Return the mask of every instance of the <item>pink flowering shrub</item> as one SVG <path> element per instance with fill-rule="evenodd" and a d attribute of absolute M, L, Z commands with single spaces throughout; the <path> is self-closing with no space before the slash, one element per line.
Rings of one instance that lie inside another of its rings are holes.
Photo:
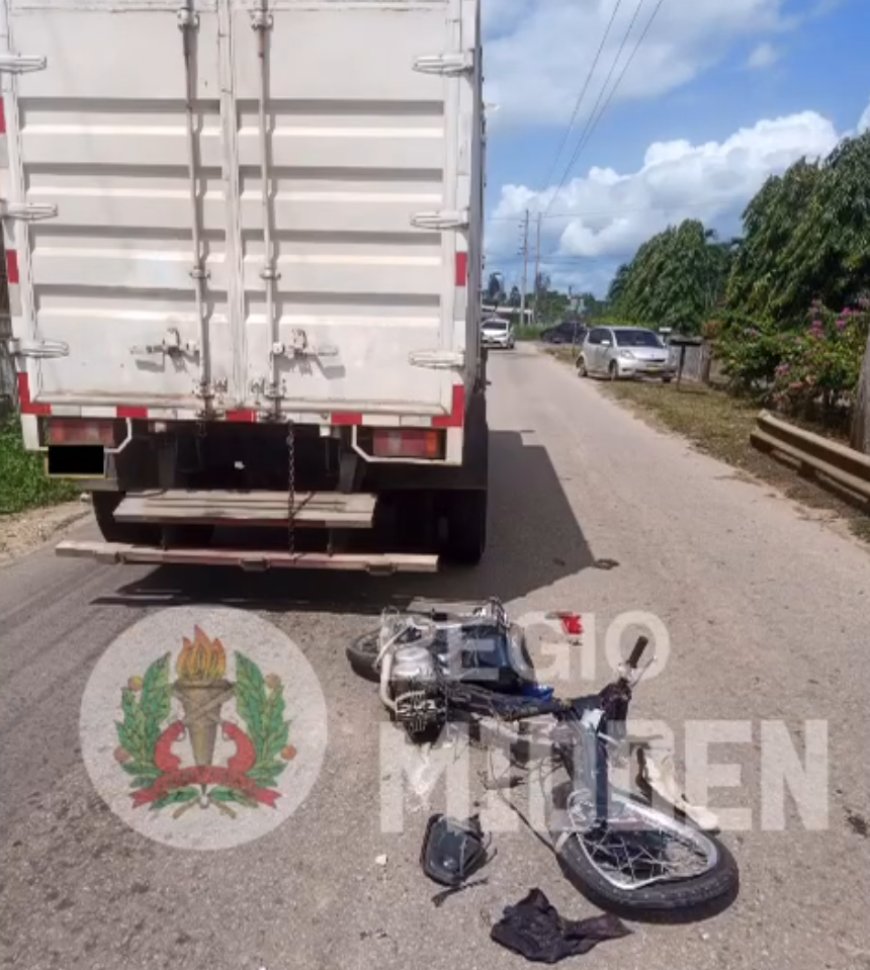
<path fill-rule="evenodd" d="M 803 412 L 819 402 L 826 411 L 836 406 L 850 406 L 858 382 L 867 336 L 869 313 L 866 306 L 848 307 L 837 313 L 815 302 L 810 309 L 808 325 L 803 329 L 783 332 L 782 356 L 773 373 L 771 398 L 784 411 Z"/>

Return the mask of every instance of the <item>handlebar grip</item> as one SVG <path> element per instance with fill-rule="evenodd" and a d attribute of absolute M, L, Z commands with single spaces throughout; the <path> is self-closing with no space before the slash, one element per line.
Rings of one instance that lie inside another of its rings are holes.
<path fill-rule="evenodd" d="M 644 636 L 640 636 L 637 641 L 627 661 L 627 666 L 633 669 L 636 668 L 649 642 L 648 638 Z"/>

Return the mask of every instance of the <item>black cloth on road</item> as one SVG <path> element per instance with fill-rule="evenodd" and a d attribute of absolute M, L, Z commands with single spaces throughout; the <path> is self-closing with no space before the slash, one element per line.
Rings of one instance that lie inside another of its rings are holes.
<path fill-rule="evenodd" d="M 505 908 L 502 919 L 492 927 L 490 936 L 494 941 L 534 962 L 553 964 L 567 957 L 586 953 L 603 940 L 619 938 L 632 932 L 612 913 L 577 921 L 565 920 L 552 905 L 540 889 L 534 888 L 517 904 Z"/>

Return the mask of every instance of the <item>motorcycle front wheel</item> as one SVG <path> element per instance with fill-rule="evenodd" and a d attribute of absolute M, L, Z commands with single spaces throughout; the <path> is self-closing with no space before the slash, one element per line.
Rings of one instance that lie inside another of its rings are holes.
<path fill-rule="evenodd" d="M 599 906 L 635 919 L 689 919 L 710 915 L 723 909 L 737 896 L 740 875 L 734 857 L 721 842 L 689 823 L 628 796 L 614 793 L 611 798 L 613 817 L 603 826 L 587 828 L 583 831 L 563 831 L 556 840 L 557 857 L 567 876 L 584 895 Z"/>

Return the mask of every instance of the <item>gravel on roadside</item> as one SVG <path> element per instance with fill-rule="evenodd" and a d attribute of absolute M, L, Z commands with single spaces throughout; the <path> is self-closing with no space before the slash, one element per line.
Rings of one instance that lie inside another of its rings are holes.
<path fill-rule="evenodd" d="M 38 547 L 71 525 L 91 515 L 91 506 L 88 495 L 75 500 L 45 507 L 34 508 L 21 512 L 0 516 L 0 563 L 8 562 Z"/>

